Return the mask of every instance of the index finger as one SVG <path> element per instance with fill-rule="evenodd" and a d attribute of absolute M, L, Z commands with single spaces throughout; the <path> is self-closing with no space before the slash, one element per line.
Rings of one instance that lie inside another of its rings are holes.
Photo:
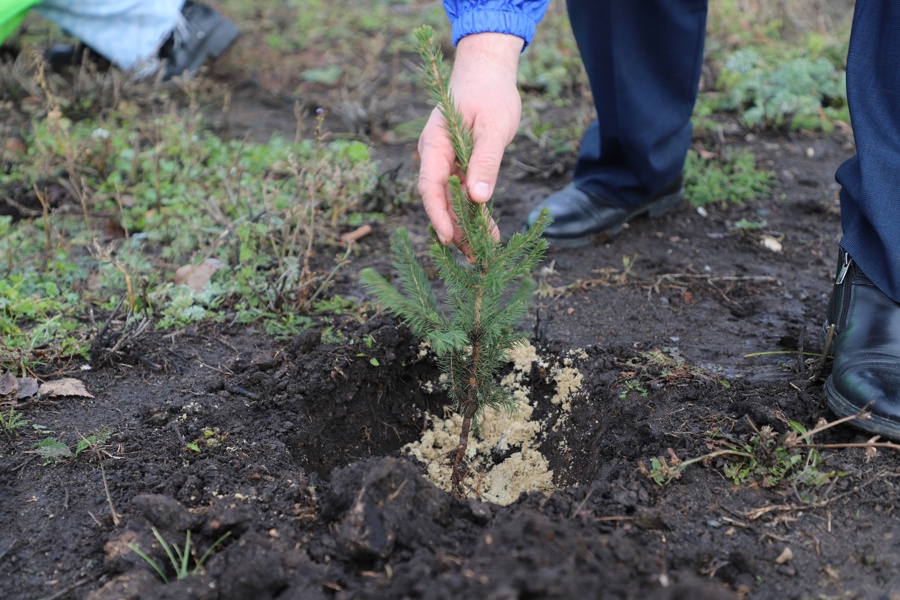
<path fill-rule="evenodd" d="M 443 125 L 443 119 L 436 109 L 427 122 L 420 138 L 418 147 L 421 161 L 418 182 L 418 191 L 422 198 L 424 207 L 433 227 L 442 243 L 447 244 L 453 239 L 455 229 L 451 213 L 448 185 L 449 178 L 455 168 L 456 157 Z"/>

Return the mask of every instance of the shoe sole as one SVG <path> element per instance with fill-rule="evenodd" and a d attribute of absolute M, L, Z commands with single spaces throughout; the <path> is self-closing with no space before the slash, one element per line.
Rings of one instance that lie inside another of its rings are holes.
<path fill-rule="evenodd" d="M 900 441 L 900 422 L 896 422 L 872 413 L 870 413 L 868 418 L 852 420 L 851 424 L 857 428 L 896 441 Z M 833 413 L 840 418 L 850 417 L 865 409 L 855 405 L 838 393 L 834 386 L 832 377 L 830 375 L 824 386 L 826 404 Z"/>
<path fill-rule="evenodd" d="M 619 222 L 599 233 L 591 233 L 580 237 L 560 238 L 544 236 L 551 246 L 557 248 L 577 248 L 585 246 L 597 239 L 610 239 L 621 233 L 626 223 L 637 217 L 644 215 L 650 218 L 654 218 L 667 214 L 677 207 L 684 199 L 684 187 L 677 191 L 661 197 L 648 204 L 637 208 L 628 214 Z"/>

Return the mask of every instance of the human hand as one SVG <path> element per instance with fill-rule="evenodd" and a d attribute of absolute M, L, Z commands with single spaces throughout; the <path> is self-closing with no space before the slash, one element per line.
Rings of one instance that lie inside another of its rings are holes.
<path fill-rule="evenodd" d="M 495 33 L 482 33 L 464 37 L 458 44 L 450 81 L 453 98 L 467 125 L 473 130 L 474 146 L 467 173 L 460 173 L 456 163 L 456 155 L 445 128 L 444 120 L 438 108 L 433 111 L 419 139 L 418 149 L 421 161 L 418 189 L 428 216 L 441 242 L 460 244 L 463 235 L 456 226 L 450 198 L 448 180 L 451 175 L 459 176 L 471 200 L 485 204 L 493 194 L 504 151 L 515 135 L 521 114 L 521 100 L 516 85 L 518 60 L 524 41 L 517 36 Z M 494 227 L 494 236 L 499 239 L 499 231 Z"/>

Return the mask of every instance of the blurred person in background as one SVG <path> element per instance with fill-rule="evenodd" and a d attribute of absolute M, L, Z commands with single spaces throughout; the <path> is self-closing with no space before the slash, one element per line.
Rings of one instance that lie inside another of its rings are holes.
<path fill-rule="evenodd" d="M 162 70 L 162 78 L 167 79 L 185 74 L 194 75 L 206 61 L 221 55 L 239 35 L 238 27 L 209 6 L 198 2 L 179 0 L 26 0 L 0 0 L 0 42 L 15 30 L 30 9 L 50 20 L 66 33 L 78 39 L 79 44 L 54 46 L 46 52 L 45 59 L 54 67 L 76 64 L 88 53 L 99 56 L 121 69 L 129 72 L 136 78 L 155 76 Z"/>

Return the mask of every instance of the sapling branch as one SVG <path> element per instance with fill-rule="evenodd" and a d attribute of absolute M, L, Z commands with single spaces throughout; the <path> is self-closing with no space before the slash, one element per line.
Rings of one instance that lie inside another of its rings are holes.
<path fill-rule="evenodd" d="M 464 497 L 465 459 L 470 433 L 484 407 L 511 406 L 512 395 L 496 381 L 496 376 L 505 359 L 506 352 L 524 339 L 523 335 L 515 332 L 515 326 L 524 315 L 533 291 L 531 276 L 548 245 L 541 236 L 550 219 L 545 212 L 527 233 L 515 233 L 505 247 L 493 237 L 492 206 L 470 201 L 459 177 L 451 176 L 449 180 L 451 203 L 462 238 L 459 245 L 466 249 L 466 260 L 459 260 L 457 253 L 440 243 L 432 228 L 430 253 L 445 286 L 449 313 L 443 312 L 424 269 L 418 262 L 407 232 L 401 228 L 392 236 L 391 244 L 398 285 L 393 286 L 371 268 L 360 273 L 362 282 L 382 306 L 402 319 L 416 335 L 429 341 L 447 378 L 448 394 L 463 418 L 458 445 L 452 453 L 451 489 L 455 495 Z M 453 100 L 443 58 L 430 27 L 421 27 L 415 31 L 423 64 L 421 71 L 425 85 L 443 117 L 448 136 L 456 154 L 459 171 L 465 174 L 474 145 L 473 135 Z"/>

